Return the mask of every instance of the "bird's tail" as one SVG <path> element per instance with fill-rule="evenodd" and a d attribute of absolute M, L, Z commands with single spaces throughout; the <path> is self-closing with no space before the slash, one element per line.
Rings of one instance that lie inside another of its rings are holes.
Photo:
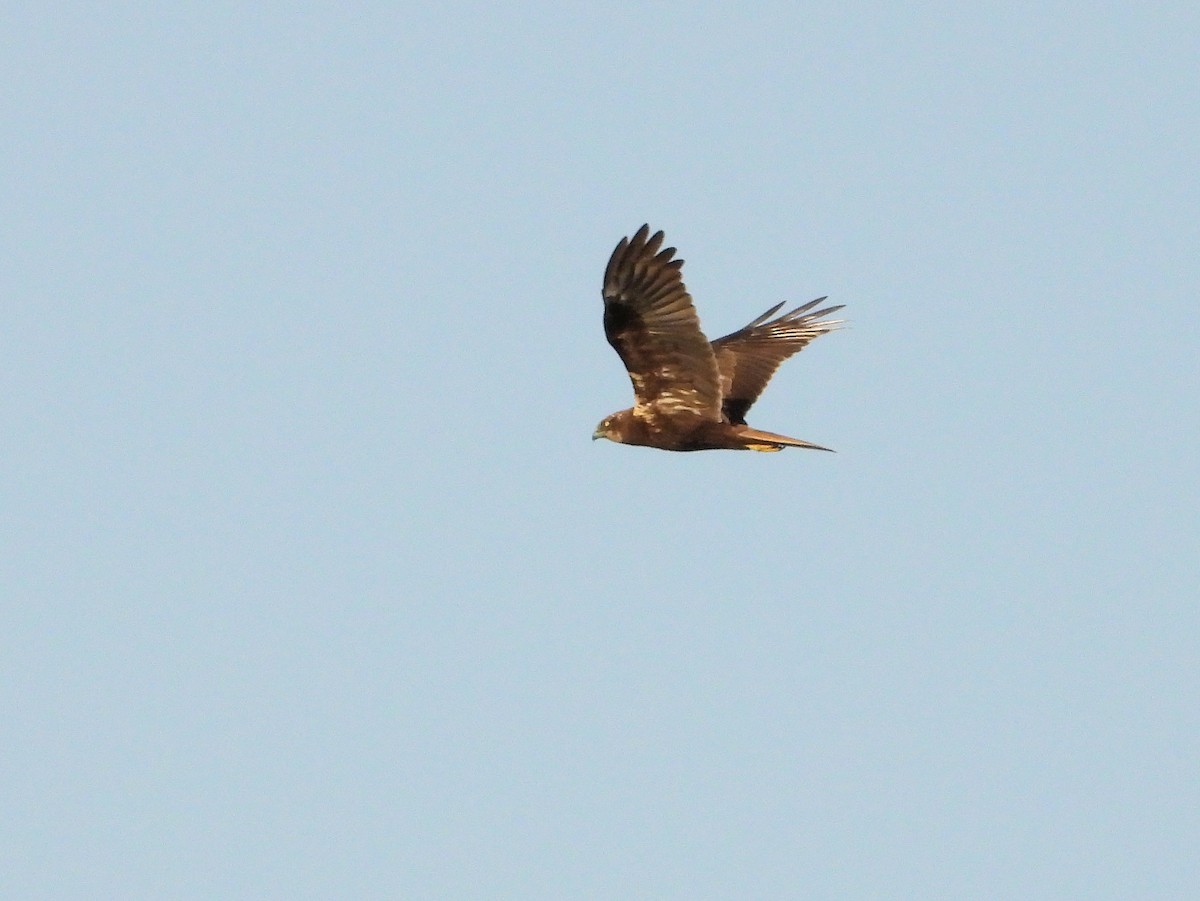
<path fill-rule="evenodd" d="M 832 449 L 809 442 L 777 434 L 746 427 L 739 430 L 739 436 L 745 440 L 747 449 L 766 452 L 778 451 L 785 447 L 792 447 L 805 448 L 833 452 Z"/>

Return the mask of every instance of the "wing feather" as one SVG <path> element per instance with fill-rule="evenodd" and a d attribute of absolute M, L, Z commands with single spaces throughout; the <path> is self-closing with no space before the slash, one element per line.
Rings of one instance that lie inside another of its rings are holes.
<path fill-rule="evenodd" d="M 605 336 L 621 358 L 629 374 L 635 393 L 635 415 L 644 416 L 692 414 L 715 421 L 721 418 L 720 381 L 714 349 L 701 330 L 700 323 L 681 277 L 682 260 L 673 259 L 675 248 L 660 249 L 665 235 L 660 231 L 648 238 L 649 226 L 644 224 L 632 238 L 623 238 L 614 251 L 606 268 L 603 287 Z"/>
<path fill-rule="evenodd" d="M 822 297 L 807 303 L 775 319 L 770 319 L 784 304 L 778 304 L 739 330 L 716 340 L 712 344 L 719 369 L 723 414 L 731 423 L 744 424 L 746 412 L 760 395 L 782 362 L 801 350 L 817 337 L 838 328 L 844 321 L 823 318 L 842 309 L 842 304 L 816 309 L 826 298 Z"/>

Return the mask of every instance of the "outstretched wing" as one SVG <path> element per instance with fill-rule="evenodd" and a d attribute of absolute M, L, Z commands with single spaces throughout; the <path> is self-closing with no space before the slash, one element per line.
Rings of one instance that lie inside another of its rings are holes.
<path fill-rule="evenodd" d="M 778 304 L 738 331 L 711 342 L 719 368 L 723 415 L 732 423 L 744 425 L 746 412 L 762 392 L 780 364 L 819 336 L 840 327 L 842 320 L 821 319 L 841 309 L 840 305 L 813 310 L 827 298 L 821 297 L 775 319 L 770 319 L 784 304 Z"/>
<path fill-rule="evenodd" d="M 607 266 L 603 286 L 605 336 L 620 356 L 632 380 L 636 402 L 635 415 L 692 413 L 715 421 L 720 419 L 720 387 L 713 347 L 703 334 L 691 300 L 679 274 L 684 261 L 673 259 L 675 248 L 660 249 L 664 236 L 660 230 L 647 240 L 649 226 L 643 225 L 631 239 L 623 238 L 614 251 Z"/>

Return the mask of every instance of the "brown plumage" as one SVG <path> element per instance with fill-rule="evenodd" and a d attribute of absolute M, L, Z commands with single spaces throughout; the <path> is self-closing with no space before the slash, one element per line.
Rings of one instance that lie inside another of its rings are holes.
<path fill-rule="evenodd" d="M 693 304 L 680 276 L 683 260 L 674 259 L 675 248 L 660 249 L 665 235 L 660 231 L 648 238 L 649 226 L 644 224 L 632 238 L 623 238 L 613 252 L 605 272 L 603 288 L 605 333 L 630 374 L 636 405 L 602 419 L 592 438 L 677 451 L 716 449 L 779 451 L 784 447 L 826 448 L 801 440 L 754 429 L 746 424 L 745 415 L 782 362 L 819 336 L 837 328 L 842 321 L 822 318 L 843 308 L 839 305 L 814 309 L 827 298 L 816 299 L 772 320 L 783 304 L 776 305 L 743 328 L 710 343 L 701 330 Z"/>

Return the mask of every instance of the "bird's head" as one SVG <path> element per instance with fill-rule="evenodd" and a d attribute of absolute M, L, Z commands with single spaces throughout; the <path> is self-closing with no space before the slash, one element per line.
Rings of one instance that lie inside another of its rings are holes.
<path fill-rule="evenodd" d="M 602 438 L 621 444 L 635 444 L 642 443 L 638 438 L 640 424 L 634 414 L 634 410 L 632 408 L 608 414 L 597 426 L 593 434 L 593 441 Z"/>
<path fill-rule="evenodd" d="M 614 422 L 615 414 L 606 417 L 597 425 L 592 437 L 594 441 L 602 438 L 610 440 L 617 440 L 614 436 Z"/>

